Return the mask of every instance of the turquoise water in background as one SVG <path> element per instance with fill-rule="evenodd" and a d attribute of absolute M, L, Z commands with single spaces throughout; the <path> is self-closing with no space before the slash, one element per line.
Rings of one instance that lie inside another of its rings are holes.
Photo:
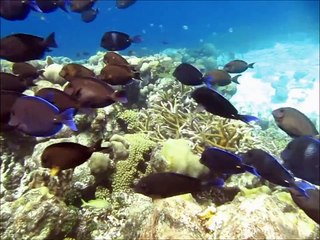
<path fill-rule="evenodd" d="M 55 32 L 58 48 L 53 50 L 49 55 L 56 56 L 65 56 L 75 59 L 77 53 L 86 52 L 93 56 L 97 51 L 105 50 L 100 47 L 100 40 L 104 32 L 112 30 L 122 31 L 132 35 L 142 35 L 144 42 L 139 44 L 134 44 L 129 48 L 121 52 L 124 56 L 129 50 L 134 50 L 138 56 L 153 54 L 168 48 L 196 48 L 205 43 L 212 43 L 220 50 L 234 52 L 243 52 L 269 46 L 277 42 L 306 40 L 319 43 L 319 1 L 179 1 L 159 1 L 139 0 L 133 5 L 126 9 L 117 9 L 114 1 L 98 0 L 95 5 L 100 11 L 95 21 L 88 23 L 82 22 L 79 14 L 70 12 L 66 13 L 60 9 L 53 13 L 45 14 L 33 12 L 23 21 L 8 21 L 1 18 L 1 37 L 18 32 L 46 36 L 51 32 Z"/>

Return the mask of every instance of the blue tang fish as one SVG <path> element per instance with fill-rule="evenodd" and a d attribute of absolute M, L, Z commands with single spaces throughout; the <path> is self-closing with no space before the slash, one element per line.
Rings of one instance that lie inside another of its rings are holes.
<path fill-rule="evenodd" d="M 75 110 L 74 108 L 70 108 L 61 113 L 58 108 L 49 102 L 39 97 L 29 96 L 24 96 L 17 99 L 11 109 L 10 119 L 8 124 L 14 127 L 18 130 L 28 135 L 39 137 L 46 137 L 54 135 L 60 131 L 64 124 L 68 126 L 71 130 L 77 131 L 76 125 L 73 120 Z"/>

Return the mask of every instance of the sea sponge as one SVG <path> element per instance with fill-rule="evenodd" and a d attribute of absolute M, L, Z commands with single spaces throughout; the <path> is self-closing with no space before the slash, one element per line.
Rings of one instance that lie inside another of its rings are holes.
<path fill-rule="evenodd" d="M 166 161 L 168 171 L 170 171 L 189 175 L 190 176 L 197 177 L 202 174 L 207 172 L 210 170 L 206 166 L 202 165 L 199 161 L 200 157 L 191 151 L 191 142 L 185 139 L 169 139 L 164 142 L 160 153 Z"/>
<path fill-rule="evenodd" d="M 145 156 L 150 153 L 152 149 L 155 145 L 155 143 L 147 138 L 144 134 L 127 134 L 123 136 L 129 142 L 129 155 L 126 160 L 118 161 L 116 164 L 116 172 L 113 177 L 112 186 L 113 192 L 128 191 L 132 185 L 135 178 L 139 177 L 140 173 L 138 168 L 140 164 L 145 161 Z"/>

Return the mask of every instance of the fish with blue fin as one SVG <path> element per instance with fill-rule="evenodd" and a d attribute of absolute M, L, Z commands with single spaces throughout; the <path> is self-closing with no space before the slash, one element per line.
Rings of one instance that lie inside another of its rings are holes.
<path fill-rule="evenodd" d="M 199 105 L 203 106 L 205 110 L 215 115 L 226 118 L 230 119 L 234 119 L 242 121 L 248 124 L 249 123 L 253 121 L 257 121 L 260 120 L 256 117 L 248 115 L 243 115 L 238 113 L 238 111 L 229 101 L 216 91 L 212 89 L 205 87 L 199 87 L 194 90 L 191 94 L 191 96 Z"/>
<path fill-rule="evenodd" d="M 200 160 L 201 163 L 207 167 L 212 171 L 215 173 L 219 173 L 229 175 L 242 173 L 247 172 L 249 172 L 257 176 L 260 176 L 257 172 L 254 167 L 247 165 L 243 163 L 241 157 L 235 154 L 220 148 L 214 147 L 207 147 L 202 153 Z"/>
<path fill-rule="evenodd" d="M 154 173 L 140 179 L 134 187 L 134 191 L 143 195 L 148 196 L 154 199 L 171 197 L 174 196 L 189 193 L 197 193 L 211 187 L 222 187 L 224 183 L 223 179 L 218 178 L 213 180 L 206 181 L 196 178 L 181 174 L 170 172 L 164 172 L 160 173 Z"/>
<path fill-rule="evenodd" d="M 299 188 L 304 189 L 308 197 L 307 197 L 303 194 L 300 193 L 295 187 L 291 188 L 288 188 L 289 191 L 294 202 L 313 220 L 319 224 L 320 224 L 320 190 L 312 184 L 306 181 L 302 180 L 294 182 Z"/>
<path fill-rule="evenodd" d="M 308 181 L 316 185 L 320 185 L 320 141 L 317 137 L 304 136 L 300 136 L 290 141 L 280 155 L 283 161 L 283 165 L 289 170 L 297 177 Z"/>
<path fill-rule="evenodd" d="M 296 183 L 294 175 L 289 172 L 275 157 L 268 153 L 260 149 L 252 149 L 241 155 L 242 161 L 246 164 L 255 168 L 257 172 L 263 179 L 267 180 L 272 183 L 278 185 L 285 187 L 293 187 L 299 191 L 299 192 L 305 196 L 307 195 L 304 189 L 299 187 Z"/>
<path fill-rule="evenodd" d="M 10 119 L 8 124 L 18 130 L 28 135 L 38 137 L 48 137 L 54 135 L 59 132 L 62 128 L 64 124 L 74 131 L 77 131 L 77 128 L 73 120 L 73 117 L 75 112 L 75 108 L 70 108 L 60 113 L 59 109 L 55 106 L 49 102 L 39 97 L 33 96 L 24 96 L 18 98 L 15 102 L 11 109 Z"/>

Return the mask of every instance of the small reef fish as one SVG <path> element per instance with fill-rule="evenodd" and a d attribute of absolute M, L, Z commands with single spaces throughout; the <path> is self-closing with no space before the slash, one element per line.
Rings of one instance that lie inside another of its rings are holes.
<path fill-rule="evenodd" d="M 215 173 L 228 174 L 236 174 L 243 173 L 247 171 L 257 176 L 259 176 L 259 175 L 254 168 L 243 163 L 241 157 L 238 156 L 232 153 L 222 149 L 214 147 L 209 147 L 204 150 L 201 156 L 200 162 L 207 167 L 212 171 Z"/>
<path fill-rule="evenodd" d="M 318 130 L 316 128 L 309 118 L 297 109 L 290 107 L 283 107 L 272 111 L 272 114 L 275 121 L 278 127 L 285 132 L 291 137 L 306 136 L 314 136 L 319 134 Z"/>
<path fill-rule="evenodd" d="M 302 180 L 303 181 L 297 182 L 296 181 L 296 185 L 300 188 L 305 189 L 305 193 L 309 196 L 307 197 L 303 195 L 298 191 L 294 188 L 289 188 L 289 191 L 294 202 L 313 220 L 319 224 L 320 224 L 320 190 L 310 183 Z"/>
<path fill-rule="evenodd" d="M 191 93 L 191 97 L 199 104 L 205 108 L 205 110 L 215 115 L 217 115 L 226 118 L 240 120 L 248 124 L 248 123 L 252 121 L 256 121 L 260 120 L 256 117 L 248 115 L 243 115 L 239 114 L 237 109 L 226 99 L 224 97 L 214 90 L 206 87 L 201 87 L 196 89 Z"/>
<path fill-rule="evenodd" d="M 232 61 L 231 61 L 224 66 L 223 70 L 229 73 L 241 73 L 245 71 L 249 68 L 253 68 L 253 65 L 256 63 L 251 63 L 249 64 L 246 62 L 242 60 L 234 60 Z"/>
<path fill-rule="evenodd" d="M 52 104 L 45 100 L 39 97 L 28 96 L 24 96 L 17 99 L 11 109 L 10 120 L 8 124 L 14 127 L 18 130 L 28 135 L 39 137 L 46 137 L 51 136 L 59 132 L 64 124 L 73 130 L 77 131 L 76 125 L 73 121 L 74 111 L 72 108 L 60 113 L 58 108 Z"/>
<path fill-rule="evenodd" d="M 95 20 L 99 12 L 98 8 L 96 9 L 90 8 L 92 9 L 88 9 L 81 12 L 81 18 L 83 22 L 89 23 Z"/>
<path fill-rule="evenodd" d="M 49 13 L 54 11 L 58 9 L 59 8 L 61 8 L 63 11 L 68 12 L 68 11 L 66 7 L 66 1 L 64 0 L 35 0 L 36 2 L 36 3 L 43 13 Z"/>
<path fill-rule="evenodd" d="M 143 41 L 140 35 L 137 35 L 133 37 L 131 37 L 127 34 L 122 32 L 114 31 L 108 31 L 110 32 L 105 32 L 101 40 L 100 46 L 107 50 L 112 51 L 119 51 L 124 50 L 129 47 L 132 43 L 139 43 Z"/>
<path fill-rule="evenodd" d="M 285 168 L 279 162 L 275 157 L 264 151 L 259 149 L 252 149 L 241 155 L 244 164 L 250 165 L 254 167 L 259 175 L 264 179 L 274 184 L 279 185 L 284 187 L 288 187 L 293 186 L 299 191 L 306 196 L 305 190 L 296 185 L 294 176 Z"/>
<path fill-rule="evenodd" d="M 81 200 L 82 204 L 81 207 L 95 208 L 102 209 L 106 209 L 110 208 L 110 202 L 108 200 L 104 199 L 94 199 L 90 200 L 87 202 L 82 199 Z"/>
<path fill-rule="evenodd" d="M 69 63 L 69 64 L 64 65 L 60 72 L 59 73 L 60 76 L 67 80 L 70 78 L 79 77 L 95 77 L 95 73 L 91 70 L 87 68 L 80 64 L 73 63 Z"/>
<path fill-rule="evenodd" d="M 1 124 L 0 126 L 1 132 L 13 130 L 15 127 L 8 125 L 8 123 L 10 119 L 10 115 L 12 106 L 13 106 L 17 99 L 25 95 L 19 92 L 9 91 L 1 90 L 0 107 L 1 105 L 0 111 L 1 113 L 0 118 Z"/>
<path fill-rule="evenodd" d="M 80 103 L 75 99 L 71 96 L 64 92 L 58 89 L 52 88 L 43 88 L 41 89 L 35 93 L 35 96 L 41 97 L 54 105 L 58 108 L 60 112 L 62 112 L 70 108 L 75 108 L 73 109 L 78 110 L 80 107 Z"/>
<path fill-rule="evenodd" d="M 241 75 L 242 74 L 235 75 L 237 76 L 231 77 L 226 71 L 222 70 L 214 70 L 207 73 L 206 73 L 204 77 L 206 85 L 210 88 L 212 88 L 213 85 L 224 86 L 228 85 L 232 82 L 239 84 L 238 80 L 237 80 Z"/>
<path fill-rule="evenodd" d="M 296 177 L 301 178 L 310 182 L 314 184 L 320 185 L 320 153 L 319 155 L 320 147 L 320 143 L 319 139 L 307 136 L 302 136 L 296 138 L 289 142 L 285 149 L 281 153 L 281 157 L 284 162 L 284 166 L 293 173 Z"/>
<path fill-rule="evenodd" d="M 154 199 L 171 197 L 174 196 L 189 193 L 197 193 L 204 190 L 206 188 L 211 186 L 214 187 L 220 187 L 225 183 L 220 179 L 210 182 L 203 181 L 197 178 L 194 178 L 186 175 L 170 172 L 163 172 L 161 173 L 154 173 L 140 179 L 138 183 L 134 187 L 134 191 L 150 197 Z"/>
<path fill-rule="evenodd" d="M 21 93 L 27 89 L 31 86 L 35 86 L 32 79 L 25 79 L 18 76 L 13 75 L 13 74 L 2 72 L 0 72 L 0 88 L 1 90 L 5 90 L 12 91 L 21 92 Z"/>
<path fill-rule="evenodd" d="M 127 8 L 132 5 L 137 1 L 135 0 L 116 0 L 116 7 L 119 9 L 123 9 Z"/>
<path fill-rule="evenodd" d="M 0 58 L 2 58 L 12 62 L 23 62 L 31 60 L 41 59 L 44 56 L 45 52 L 50 51 L 50 47 L 56 48 L 57 46 L 55 39 L 55 34 L 51 33 L 46 39 L 36 36 L 22 33 L 17 34 L 9 35 L 3 38 L 1 38 L 0 43 L 1 48 L 0 49 Z"/>
<path fill-rule="evenodd" d="M 24 20 L 28 15 L 30 11 L 30 1 L 20 0 L 13 1 L 11 0 L 1 0 L 0 9 L 0 16 L 5 19 L 14 21 L 15 20 Z"/>
<path fill-rule="evenodd" d="M 81 105 L 81 107 L 88 108 L 98 108 L 105 107 L 115 102 L 127 103 L 127 99 L 125 91 L 118 90 L 114 90 L 111 86 L 104 82 L 100 80 L 93 78 L 86 78 L 82 77 L 80 78 L 76 78 L 68 79 L 70 82 L 63 91 L 70 95 L 78 101 Z"/>
<path fill-rule="evenodd" d="M 203 75 L 197 68 L 190 64 L 186 63 L 182 63 L 178 66 L 177 66 L 173 73 L 173 76 L 180 82 L 185 85 L 194 86 L 200 85 L 204 83 Z"/>
<path fill-rule="evenodd" d="M 94 152 L 97 152 L 105 150 L 110 150 L 110 147 L 101 147 L 102 140 L 100 140 L 91 147 L 88 147 L 77 143 L 69 142 L 64 142 L 52 144 L 45 148 L 41 156 L 41 162 L 43 167 L 51 169 L 51 175 L 56 176 L 61 170 L 72 169 L 82 164 L 88 160 Z"/>
<path fill-rule="evenodd" d="M 43 74 L 43 70 L 39 70 L 32 65 L 28 63 L 20 62 L 18 63 L 14 63 L 12 66 L 12 72 L 22 78 L 26 78 L 35 79 L 39 77 L 39 76 Z"/>
<path fill-rule="evenodd" d="M 133 79 L 141 80 L 139 72 L 135 72 L 131 71 L 131 69 L 126 66 L 111 65 L 109 64 L 102 68 L 102 69 L 98 78 L 103 81 L 111 85 L 125 85 L 132 82 Z"/>
<path fill-rule="evenodd" d="M 71 11 L 75 12 L 80 13 L 86 10 L 91 9 L 97 0 L 71 0 L 70 5 Z"/>

